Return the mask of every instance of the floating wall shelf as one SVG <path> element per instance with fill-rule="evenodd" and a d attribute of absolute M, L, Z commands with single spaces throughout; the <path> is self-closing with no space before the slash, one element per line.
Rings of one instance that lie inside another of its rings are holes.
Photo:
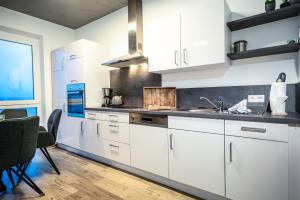
<path fill-rule="evenodd" d="M 289 6 L 281 9 L 277 9 L 277 10 L 252 16 L 245 18 L 233 21 L 227 23 L 227 25 L 231 31 L 234 31 L 243 29 L 272 22 L 284 19 L 298 16 L 300 13 L 300 4 L 296 4 L 296 5 Z"/>
<path fill-rule="evenodd" d="M 282 54 L 287 53 L 298 52 L 300 48 L 300 44 L 298 43 L 296 44 L 289 44 L 271 47 L 264 48 L 252 50 L 244 51 L 246 52 L 234 53 L 229 53 L 228 56 L 231 60 L 245 59 L 248 58 L 258 57 L 271 55 Z"/>

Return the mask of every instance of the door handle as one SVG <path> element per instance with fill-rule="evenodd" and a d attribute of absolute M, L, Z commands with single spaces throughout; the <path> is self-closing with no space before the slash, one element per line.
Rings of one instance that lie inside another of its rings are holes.
<path fill-rule="evenodd" d="M 174 58 L 175 56 L 175 62 L 174 60 L 175 64 L 175 65 L 179 66 L 177 59 L 178 55 L 178 50 L 175 50 L 174 55 L 175 53 Z"/>
<path fill-rule="evenodd" d="M 83 130 L 83 121 L 81 121 L 80 130 L 81 128 L 81 133 L 82 135 L 84 131 Z"/>
<path fill-rule="evenodd" d="M 183 49 L 183 60 L 186 65 L 188 65 L 188 51 L 185 47 L 185 49 Z"/>
<path fill-rule="evenodd" d="M 170 150 L 173 150 L 173 134 L 170 134 Z"/>
<path fill-rule="evenodd" d="M 97 125 L 97 135 L 101 134 L 99 132 L 100 127 L 99 129 L 99 125 L 100 126 L 98 122 Z"/>
<path fill-rule="evenodd" d="M 233 161 L 232 154 L 232 147 L 233 145 L 231 141 L 230 144 L 230 148 L 229 146 L 230 150 L 230 163 L 234 162 Z"/>

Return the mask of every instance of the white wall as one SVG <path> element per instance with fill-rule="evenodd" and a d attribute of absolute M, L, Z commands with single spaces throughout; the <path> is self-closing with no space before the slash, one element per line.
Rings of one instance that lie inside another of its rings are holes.
<path fill-rule="evenodd" d="M 298 66 L 296 58 L 298 54 L 287 54 L 253 59 L 249 59 L 233 62 L 231 67 L 220 66 L 191 72 L 183 72 L 163 75 L 163 86 L 175 86 L 179 88 L 224 86 L 245 85 L 249 85 L 270 84 L 275 80 L 280 72 L 285 72 L 287 75 L 287 83 L 294 83 L 298 82 L 297 72 Z M 95 41 L 104 44 L 112 50 L 114 57 L 127 52 L 128 43 L 127 34 L 127 8 L 123 8 L 103 18 L 76 30 L 76 38 L 79 39 L 83 38 Z M 264 47 L 279 44 L 283 44 L 288 39 L 293 38 L 297 38 L 298 34 L 299 18 L 293 18 L 283 21 L 259 26 L 249 29 L 238 31 L 232 33 L 232 41 L 243 39 L 249 41 L 249 49 Z M 264 12 L 264 0 L 227 0 L 230 8 L 232 10 L 234 19 L 252 15 Z M 279 7 L 281 0 L 277 0 L 277 7 Z M 144 0 L 145 5 L 149 0 Z"/>
<path fill-rule="evenodd" d="M 42 48 L 41 55 L 41 75 L 43 82 L 42 88 L 42 92 L 44 92 L 44 111 L 46 117 L 50 115 L 52 107 L 52 100 L 51 77 L 51 61 L 50 52 L 75 40 L 75 30 L 70 29 L 65 27 L 36 18 L 17 12 L 7 9 L 3 7 L 0 7 L 0 28 L 8 31 L 15 32 L 37 38 L 39 39 Z"/>

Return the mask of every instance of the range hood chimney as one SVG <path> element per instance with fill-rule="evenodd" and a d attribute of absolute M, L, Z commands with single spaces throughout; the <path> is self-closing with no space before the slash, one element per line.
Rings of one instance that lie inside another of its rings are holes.
<path fill-rule="evenodd" d="M 128 0 L 128 30 L 129 52 L 128 54 L 123 56 L 106 62 L 101 65 L 103 65 L 118 68 L 128 67 L 131 65 L 138 65 L 143 63 L 147 63 L 148 59 L 143 54 L 143 25 L 142 4 L 142 0 Z"/>

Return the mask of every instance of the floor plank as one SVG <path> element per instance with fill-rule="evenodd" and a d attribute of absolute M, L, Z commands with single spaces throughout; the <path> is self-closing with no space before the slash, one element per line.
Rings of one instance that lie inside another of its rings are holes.
<path fill-rule="evenodd" d="M 43 156 L 39 150 L 29 167 L 27 173 L 44 192 L 46 194 L 44 197 L 40 197 L 23 182 L 13 191 L 11 191 L 11 186 L 6 176 L 4 176 L 4 181 L 8 188 L 8 192 L 0 196 L 1 200 L 37 199 L 42 200 L 125 200 L 192 200 L 196 199 L 173 190 L 113 168 L 81 157 L 60 149 L 54 148 L 50 148 L 49 151 L 61 172 L 61 175 L 57 175 Z"/>

